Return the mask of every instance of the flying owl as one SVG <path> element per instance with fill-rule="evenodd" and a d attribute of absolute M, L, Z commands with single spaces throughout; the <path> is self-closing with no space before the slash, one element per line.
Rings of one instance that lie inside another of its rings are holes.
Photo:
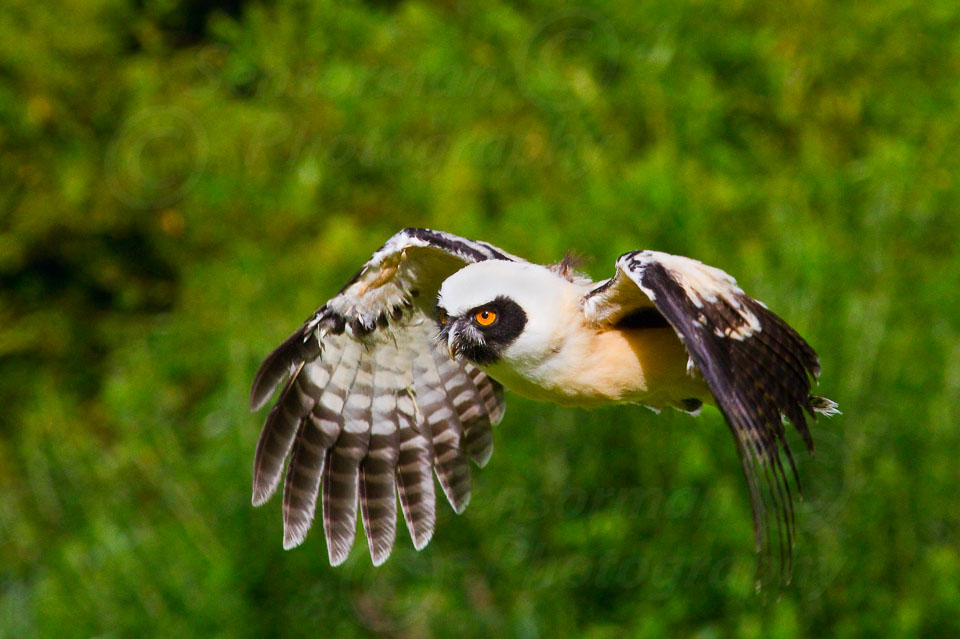
<path fill-rule="evenodd" d="M 454 511 L 460 514 L 470 501 L 471 461 L 482 468 L 493 452 L 492 428 L 504 415 L 504 388 L 535 400 L 586 408 L 627 403 L 698 413 L 705 402 L 719 408 L 732 431 L 750 491 L 757 552 L 773 549 L 769 509 L 774 511 L 781 568 L 791 555 L 795 533 L 791 488 L 779 450 L 783 449 L 799 491 L 797 470 L 785 437 L 784 419 L 791 421 L 812 453 L 813 444 L 806 417 L 838 413 L 835 402 L 811 394 L 811 380 L 821 373 L 817 355 L 804 339 L 762 303 L 746 295 L 729 274 L 689 258 L 646 250 L 621 255 L 612 278 L 597 283 L 577 271 L 568 259 L 549 267 L 533 264 L 490 245 L 438 231 L 409 228 L 390 238 L 341 290 L 266 358 L 256 374 L 250 397 L 251 410 L 261 409 L 284 378 L 288 379 L 261 432 L 254 459 L 252 504 L 263 505 L 276 490 L 287 458 L 282 507 L 285 549 L 300 545 L 311 525 L 322 489 L 322 517 L 331 565 L 342 564 L 354 543 L 358 506 L 374 566 L 382 564 L 392 552 L 397 526 L 397 496 L 415 548 L 423 549 L 434 534 L 436 500 L 434 474 Z"/>

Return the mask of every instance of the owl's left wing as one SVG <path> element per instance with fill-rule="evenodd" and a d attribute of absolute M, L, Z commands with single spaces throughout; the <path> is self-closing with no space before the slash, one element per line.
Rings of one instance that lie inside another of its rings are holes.
<path fill-rule="evenodd" d="M 780 447 L 786 454 L 799 490 L 800 485 L 795 464 L 785 436 L 782 418 L 787 417 L 801 435 L 811 454 L 814 446 L 803 411 L 815 418 L 817 413 L 834 414 L 837 406 L 829 400 L 811 395 L 811 375 L 815 380 L 821 370 L 816 352 L 789 325 L 760 302 L 746 295 L 727 273 L 692 259 L 653 251 L 635 251 L 618 258 L 616 275 L 587 293 L 582 301 L 586 318 L 598 324 L 615 325 L 621 319 L 643 309 L 656 310 L 668 321 L 683 343 L 689 356 L 688 373 L 703 376 L 734 436 L 750 490 L 757 550 L 763 561 L 769 546 L 764 533 L 769 531 L 766 501 L 772 505 L 777 514 L 777 531 L 781 567 L 789 578 L 795 527 L 791 491 L 780 456 Z"/>
<path fill-rule="evenodd" d="M 470 458 L 482 467 L 493 452 L 491 425 L 500 422 L 504 409 L 502 387 L 471 364 L 452 360 L 444 347 L 436 342 L 434 316 L 437 292 L 444 279 L 471 262 L 520 259 L 491 245 L 427 229 L 404 229 L 386 242 L 339 292 L 319 309 L 263 362 L 255 377 L 249 399 L 252 411 L 264 405 L 285 376 L 289 379 L 264 424 L 254 460 L 253 504 L 264 504 L 277 488 L 288 456 L 283 499 L 284 545 L 287 549 L 301 543 L 313 521 L 318 495 L 322 494 L 323 523 L 331 564 L 343 563 L 354 543 L 358 506 L 375 566 L 388 558 L 395 539 L 398 497 L 416 549 L 424 547 L 432 537 L 435 519 L 434 471 L 456 513 L 465 509 L 470 496 Z"/>

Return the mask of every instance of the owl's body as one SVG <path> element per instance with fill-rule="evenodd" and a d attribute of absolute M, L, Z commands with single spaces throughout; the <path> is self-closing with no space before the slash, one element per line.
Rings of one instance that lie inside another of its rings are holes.
<path fill-rule="evenodd" d="M 750 487 L 758 552 L 766 547 L 767 503 L 775 509 L 781 559 L 791 553 L 794 526 L 791 491 L 779 453 L 782 448 L 796 477 L 781 418 L 789 418 L 812 451 L 812 441 L 804 414 L 834 414 L 836 404 L 810 394 L 810 377 L 820 373 L 816 354 L 796 332 L 759 302 L 747 296 L 727 273 L 688 258 L 642 250 L 620 256 L 615 277 L 595 283 L 565 262 L 550 266 L 534 265 L 488 244 L 425 229 L 405 229 L 389 240 L 344 288 L 264 361 L 254 381 L 250 406 L 259 408 L 286 374 L 290 378 L 266 423 L 258 445 L 254 471 L 254 504 L 264 503 L 278 485 L 285 457 L 289 456 L 284 492 L 284 546 L 299 545 L 311 524 L 318 495 L 322 490 L 324 527 L 332 564 L 344 562 L 353 543 L 358 503 L 375 565 L 387 560 L 394 541 L 398 496 L 416 548 L 424 547 L 432 535 L 435 521 L 433 471 L 455 511 L 461 512 L 470 500 L 470 458 L 482 467 L 493 451 L 492 427 L 503 417 L 503 387 L 531 399 L 584 408 L 626 403 L 698 413 L 703 402 L 717 406 L 731 427 Z"/>
<path fill-rule="evenodd" d="M 523 333 L 490 364 L 479 366 L 507 389 L 527 398 L 570 406 L 590 408 L 619 403 L 638 403 L 656 409 L 673 407 L 683 410 L 713 398 L 702 377 L 687 374 L 688 355 L 675 331 L 664 320 L 657 321 L 655 325 L 635 326 L 628 320 L 612 325 L 597 324 L 584 315 L 583 298 L 599 284 L 582 278 L 568 279 L 554 269 L 537 265 L 498 261 L 487 261 L 469 265 L 446 280 L 440 290 L 438 304 L 451 314 L 461 314 L 499 295 L 507 295 L 521 303 L 528 318 Z M 499 283 L 496 292 L 488 290 L 488 283 Z M 641 311 L 654 311 L 652 306 Z"/>
<path fill-rule="evenodd" d="M 503 362 L 484 367 L 485 371 L 507 389 L 527 398 L 581 408 L 591 408 L 620 403 L 636 403 L 656 409 L 672 407 L 687 411 L 692 399 L 708 403 L 712 398 L 709 389 L 702 378 L 694 378 L 686 373 L 687 354 L 672 329 L 598 329 L 583 327 L 578 331 L 569 333 L 558 340 L 557 348 L 542 362 L 528 368 L 519 368 Z"/>

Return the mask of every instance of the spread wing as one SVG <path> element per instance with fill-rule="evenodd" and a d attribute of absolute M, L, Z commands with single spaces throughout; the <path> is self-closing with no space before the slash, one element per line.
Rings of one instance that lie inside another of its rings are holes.
<path fill-rule="evenodd" d="M 462 512 L 470 499 L 470 458 L 481 467 L 489 460 L 493 447 L 491 426 L 500 422 L 504 411 L 502 387 L 469 363 L 455 362 L 433 338 L 437 332 L 433 318 L 437 292 L 443 280 L 467 264 L 490 259 L 520 260 L 488 244 L 425 229 L 405 229 L 387 241 L 335 297 L 321 307 L 263 362 L 254 379 L 250 399 L 251 411 L 262 407 L 285 377 L 289 378 L 267 418 L 259 440 L 254 461 L 253 505 L 264 504 L 277 489 L 285 460 L 289 456 L 284 483 L 283 512 L 285 549 L 300 545 L 312 523 L 320 489 L 322 493 L 323 524 L 331 563 L 336 566 L 346 559 L 355 537 L 358 504 L 374 565 L 383 564 L 392 550 L 396 529 L 396 494 L 416 549 L 426 546 L 433 534 L 435 512 L 434 471 L 454 511 Z"/>
<path fill-rule="evenodd" d="M 804 412 L 815 418 L 817 413 L 830 414 L 837 412 L 833 401 L 810 395 L 811 380 L 821 373 L 816 352 L 783 320 L 741 290 L 727 273 L 692 259 L 651 251 L 636 251 L 619 257 L 615 277 L 599 285 L 584 297 L 585 316 L 601 324 L 614 324 L 621 318 L 641 308 L 654 306 L 677 332 L 689 355 L 688 372 L 701 375 L 708 385 L 735 438 L 750 491 L 753 510 L 755 539 L 763 573 L 766 551 L 771 549 L 767 505 L 775 509 L 780 565 L 789 580 L 795 531 L 791 488 L 779 453 L 782 446 L 799 491 L 800 485 L 796 467 L 785 436 L 784 415 L 800 433 L 809 451 L 813 453 L 813 443 Z"/>

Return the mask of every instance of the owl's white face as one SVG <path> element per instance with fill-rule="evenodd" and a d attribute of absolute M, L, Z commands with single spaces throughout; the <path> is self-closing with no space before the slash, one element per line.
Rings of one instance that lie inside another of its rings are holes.
<path fill-rule="evenodd" d="M 503 362 L 518 371 L 538 363 L 547 357 L 570 317 L 568 310 L 569 301 L 580 295 L 569 282 L 545 267 L 532 264 L 501 261 L 486 261 L 468 265 L 445 280 L 438 294 L 437 310 L 441 325 L 440 337 L 445 340 L 452 356 L 465 358 L 483 367 Z"/>

